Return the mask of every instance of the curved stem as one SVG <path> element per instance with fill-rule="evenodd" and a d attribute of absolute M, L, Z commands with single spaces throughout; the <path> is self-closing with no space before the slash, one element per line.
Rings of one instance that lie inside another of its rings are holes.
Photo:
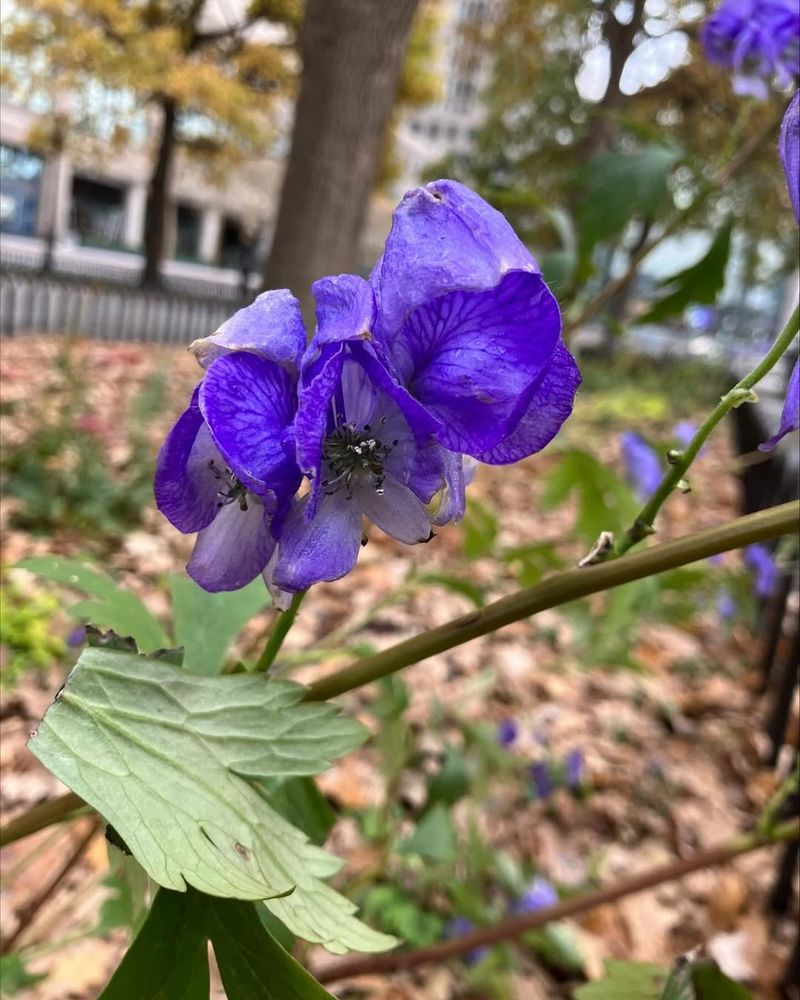
<path fill-rule="evenodd" d="M 606 563 L 556 574 L 527 589 L 521 590 L 443 625 L 412 637 L 372 656 L 363 659 L 309 686 L 306 693 L 306 700 L 325 700 L 372 682 L 422 660 L 542 611 L 588 595 L 673 569 L 719 553 L 790 533 L 796 529 L 800 513 L 800 503 L 795 501 L 737 519 L 731 522 Z"/>
<path fill-rule="evenodd" d="M 798 331 L 800 319 L 800 307 L 797 307 L 765 357 L 726 394 L 703 422 L 684 451 L 679 453 L 664 476 L 661 482 L 637 516 L 633 524 L 615 546 L 615 553 L 620 556 L 638 542 L 653 533 L 653 521 L 660 508 L 683 478 L 712 431 L 732 409 L 745 402 L 753 400 L 752 388 L 775 366 L 791 344 Z"/>
<path fill-rule="evenodd" d="M 663 883 L 676 880 L 692 872 L 729 861 L 742 854 L 781 842 L 800 839 L 800 828 L 796 819 L 774 827 L 766 836 L 758 832 L 744 834 L 683 859 L 657 867 L 618 882 L 610 886 L 562 900 L 558 904 L 540 910 L 511 917 L 494 925 L 431 947 L 396 953 L 350 959 L 321 969 L 315 976 L 320 983 L 327 983 L 366 974 L 398 971 L 463 955 L 477 948 L 517 938 L 529 931 L 651 888 Z"/>
<path fill-rule="evenodd" d="M 16 819 L 10 821 L 0 829 L 0 848 L 56 823 L 65 821 L 72 818 L 80 810 L 84 810 L 88 808 L 80 797 L 71 791 L 55 799 L 52 799 L 33 807 Z"/>
<path fill-rule="evenodd" d="M 301 591 L 293 595 L 289 608 L 285 611 L 278 614 L 265 647 L 254 668 L 256 672 L 267 672 L 275 660 L 286 636 L 293 625 L 302 602 L 308 591 Z"/>

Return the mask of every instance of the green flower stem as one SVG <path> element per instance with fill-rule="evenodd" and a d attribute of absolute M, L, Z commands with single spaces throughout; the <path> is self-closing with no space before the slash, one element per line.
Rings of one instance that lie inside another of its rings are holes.
<path fill-rule="evenodd" d="M 632 554 L 606 563 L 556 574 L 529 588 L 515 592 L 480 609 L 365 658 L 309 686 L 305 700 L 325 700 L 370 683 L 422 660 L 545 610 L 585 596 L 676 568 L 719 553 L 790 533 L 795 530 L 800 519 L 800 502 L 795 501 L 737 519 L 731 522 Z"/>
<path fill-rule="evenodd" d="M 732 409 L 753 399 L 752 389 L 777 363 L 789 347 L 797 333 L 800 320 L 800 306 L 794 312 L 765 357 L 725 395 L 701 425 L 685 450 L 680 453 L 663 477 L 661 482 L 640 512 L 632 525 L 616 545 L 614 551 L 616 555 L 621 555 L 649 535 L 654 533 L 653 523 L 660 508 L 683 478 L 702 447 L 714 429 Z"/>
<path fill-rule="evenodd" d="M 797 759 L 792 770 L 765 806 L 757 822 L 757 829 L 762 836 L 769 836 L 775 827 L 780 812 L 785 802 L 800 789 L 800 759 Z"/>
<path fill-rule="evenodd" d="M 33 807 L 16 819 L 10 821 L 0 829 L 0 848 L 56 823 L 72 819 L 89 809 L 81 798 L 71 791 L 57 798 L 49 800 Z"/>
<path fill-rule="evenodd" d="M 493 925 L 430 947 L 379 955 L 353 957 L 323 967 L 316 975 L 319 982 L 328 983 L 363 975 L 383 974 L 417 967 L 425 964 L 438 963 L 481 947 L 519 938 L 527 932 L 635 894 L 683 877 L 695 871 L 725 863 L 743 854 L 779 843 L 799 839 L 800 828 L 796 819 L 776 825 L 767 835 L 757 832 L 741 834 L 728 841 L 697 852 L 685 858 L 640 872 L 600 889 L 562 899 L 557 904 L 532 912 L 511 916 Z"/>
<path fill-rule="evenodd" d="M 284 612 L 278 614 L 265 647 L 254 668 L 256 672 L 267 672 L 275 660 L 289 631 L 295 622 L 299 609 L 307 591 L 302 591 L 293 595 L 289 608 Z"/>

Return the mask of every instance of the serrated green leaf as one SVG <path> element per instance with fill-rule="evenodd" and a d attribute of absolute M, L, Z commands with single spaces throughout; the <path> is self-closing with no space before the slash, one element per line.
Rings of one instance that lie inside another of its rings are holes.
<path fill-rule="evenodd" d="M 372 932 L 351 915 L 356 907 L 321 881 L 339 869 L 340 861 L 308 842 L 307 837 L 281 818 L 246 779 L 320 773 L 334 757 L 360 744 L 366 731 L 357 722 L 341 717 L 336 706 L 302 702 L 303 687 L 290 682 L 266 681 L 262 676 L 199 677 L 157 661 L 112 650 L 90 648 L 85 650 L 28 746 L 53 773 L 110 821 L 143 868 L 160 886 L 183 891 L 187 884 L 213 895 L 253 900 L 265 898 L 270 909 L 295 933 L 338 954 L 348 949 L 377 950 L 393 945 L 393 940 Z"/>
<path fill-rule="evenodd" d="M 206 675 L 218 674 L 224 664 L 225 654 L 232 641 L 250 619 L 269 604 L 269 595 L 260 577 L 239 591 L 220 593 L 209 593 L 201 588 L 189 576 L 176 574 L 170 578 L 174 627 L 176 643 L 184 648 L 184 668 L 193 672 Z"/>
<path fill-rule="evenodd" d="M 669 973 L 667 969 L 661 966 L 649 963 L 606 960 L 604 979 L 583 985 L 574 991 L 574 1000 L 660 1000 L 661 992 Z"/>
<path fill-rule="evenodd" d="M 111 577 L 75 559 L 45 556 L 26 559 L 20 562 L 18 566 L 54 582 L 89 595 L 95 599 L 78 602 L 67 609 L 67 613 L 75 620 L 88 620 L 93 625 L 111 629 L 121 636 L 133 636 L 140 650 L 148 653 L 170 645 L 170 641 L 159 622 L 136 595 L 119 587 Z"/>
<path fill-rule="evenodd" d="M 162 890 L 158 892 L 145 922 L 98 1000 L 197 1000 L 208 1000 L 210 987 L 206 929 L 206 909 L 209 898 L 193 892 L 181 893 Z"/>
<path fill-rule="evenodd" d="M 336 815 L 312 778 L 308 777 L 294 777 L 280 781 L 270 795 L 270 803 L 285 819 L 305 833 L 313 843 L 322 845 L 336 820 Z"/>
<path fill-rule="evenodd" d="M 696 264 L 663 280 L 661 284 L 673 290 L 659 300 L 643 315 L 636 319 L 637 324 L 659 322 L 678 313 L 691 304 L 713 304 L 724 285 L 725 274 L 730 253 L 732 229 L 730 221 L 721 228 L 714 238 L 708 251 Z"/>
<path fill-rule="evenodd" d="M 454 860 L 456 855 L 456 838 L 451 819 L 445 806 L 441 803 L 437 803 L 422 816 L 413 834 L 399 845 L 401 853 L 415 854 L 434 862 L 448 863 Z"/>

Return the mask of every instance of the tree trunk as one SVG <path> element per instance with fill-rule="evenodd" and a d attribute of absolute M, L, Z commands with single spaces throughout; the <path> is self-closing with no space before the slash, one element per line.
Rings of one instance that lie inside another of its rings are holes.
<path fill-rule="evenodd" d="M 357 263 L 358 246 L 370 196 L 377 178 L 386 127 L 395 100 L 400 72 L 418 0 L 308 0 L 301 38 L 303 73 L 294 126 L 291 152 L 284 181 L 273 246 L 264 273 L 265 288 L 289 287 L 309 311 L 311 282 L 320 276 L 353 270 Z"/>
<path fill-rule="evenodd" d="M 157 157 L 149 184 L 145 223 L 145 263 L 141 281 L 143 287 L 158 288 L 161 284 L 161 264 L 164 252 L 165 229 L 168 194 L 176 143 L 177 108 L 175 102 L 168 98 L 163 98 L 160 103 L 162 119 Z"/>

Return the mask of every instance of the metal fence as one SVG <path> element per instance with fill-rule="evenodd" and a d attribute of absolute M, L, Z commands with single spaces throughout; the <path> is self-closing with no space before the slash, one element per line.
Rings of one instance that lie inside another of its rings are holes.
<path fill-rule="evenodd" d="M 226 299 L 172 291 L 150 291 L 104 282 L 94 283 L 7 270 L 0 276 L 0 334 L 9 337 L 31 334 L 73 334 L 101 340 L 120 340 L 183 344 L 212 332 L 243 303 L 234 298 Z"/>

